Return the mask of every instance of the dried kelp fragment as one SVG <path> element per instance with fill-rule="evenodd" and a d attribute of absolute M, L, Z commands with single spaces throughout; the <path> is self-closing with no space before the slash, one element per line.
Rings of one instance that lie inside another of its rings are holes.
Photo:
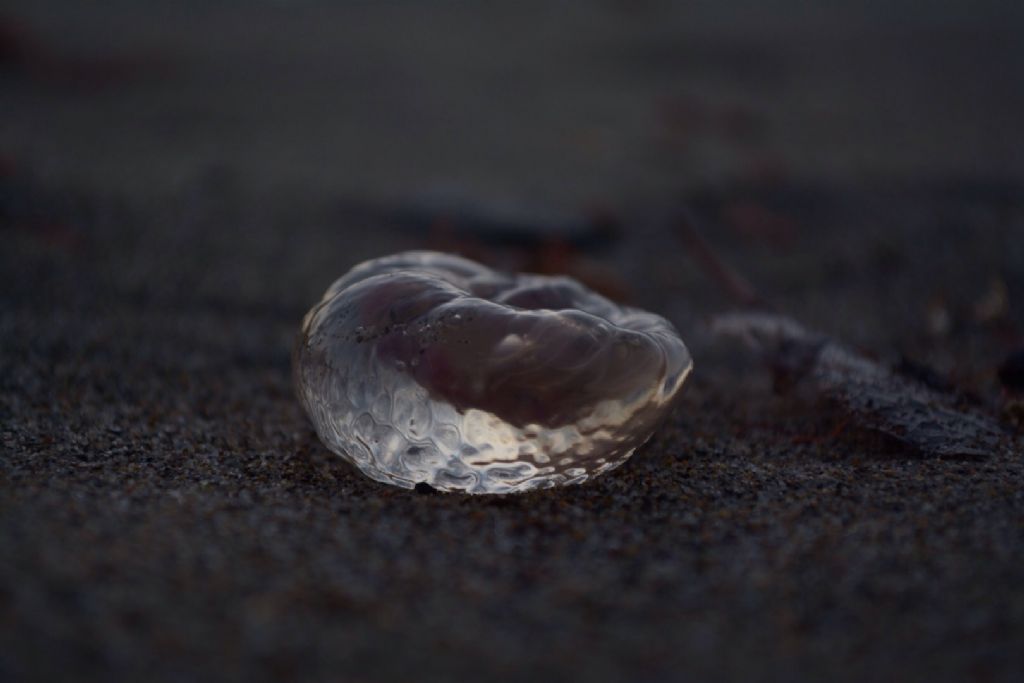
<path fill-rule="evenodd" d="M 879 432 L 896 439 L 927 457 L 976 458 L 989 456 L 1005 442 L 1006 436 L 997 423 L 983 414 L 956 406 L 952 397 L 892 371 L 878 363 L 857 353 L 825 335 L 809 330 L 790 317 L 767 313 L 731 313 L 718 316 L 712 321 L 712 330 L 717 334 L 741 339 L 764 356 L 776 372 L 777 386 L 785 388 L 797 385 L 810 388 L 815 394 L 840 406 L 859 427 Z"/>

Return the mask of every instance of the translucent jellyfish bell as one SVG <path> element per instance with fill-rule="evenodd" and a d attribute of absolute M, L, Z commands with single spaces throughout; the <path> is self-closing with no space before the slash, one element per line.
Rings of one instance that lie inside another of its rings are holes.
<path fill-rule="evenodd" d="M 322 442 L 373 479 L 410 489 L 422 481 L 437 489 L 484 493 L 506 493 L 580 482 L 621 465 L 651 434 L 693 367 L 689 352 L 670 323 L 654 314 L 614 304 L 569 278 L 501 273 L 457 256 L 432 252 L 407 252 L 364 262 L 336 281 L 305 317 L 294 354 L 294 376 L 298 395 Z"/>

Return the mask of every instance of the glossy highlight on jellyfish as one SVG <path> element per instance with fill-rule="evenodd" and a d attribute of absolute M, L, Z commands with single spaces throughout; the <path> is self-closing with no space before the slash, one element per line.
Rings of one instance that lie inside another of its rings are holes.
<path fill-rule="evenodd" d="M 335 282 L 304 318 L 292 361 L 298 397 L 326 446 L 375 480 L 410 489 L 420 482 L 441 490 L 475 493 L 507 493 L 581 482 L 619 466 L 649 438 L 693 367 L 689 351 L 670 323 L 656 314 L 617 305 L 569 278 L 502 273 L 455 255 L 423 251 L 401 253 L 361 263 Z"/>

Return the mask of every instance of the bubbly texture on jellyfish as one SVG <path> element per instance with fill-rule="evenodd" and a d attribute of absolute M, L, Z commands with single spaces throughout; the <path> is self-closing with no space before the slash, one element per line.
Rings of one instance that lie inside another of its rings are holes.
<path fill-rule="evenodd" d="M 655 314 L 615 304 L 569 278 L 498 272 L 464 258 L 436 252 L 407 252 L 364 262 L 336 281 L 305 317 L 294 353 L 294 378 L 299 398 L 323 443 L 373 479 L 410 489 L 421 482 L 442 490 L 476 493 L 506 493 L 580 482 L 621 465 L 651 434 L 693 367 L 688 350 L 670 323 Z"/>

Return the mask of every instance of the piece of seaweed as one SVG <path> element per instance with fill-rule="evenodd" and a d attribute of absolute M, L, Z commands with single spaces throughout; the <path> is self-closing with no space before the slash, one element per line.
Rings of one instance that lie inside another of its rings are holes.
<path fill-rule="evenodd" d="M 1006 444 L 1007 436 L 997 422 L 979 412 L 958 406 L 952 393 L 938 391 L 905 375 L 899 374 L 825 335 L 806 328 L 795 320 L 784 315 L 761 312 L 734 312 L 716 316 L 710 325 L 716 335 L 741 339 L 763 356 L 775 372 L 777 388 L 784 391 L 808 386 L 814 395 L 838 405 L 858 427 L 890 436 L 925 457 L 975 459 L 988 457 Z"/>

